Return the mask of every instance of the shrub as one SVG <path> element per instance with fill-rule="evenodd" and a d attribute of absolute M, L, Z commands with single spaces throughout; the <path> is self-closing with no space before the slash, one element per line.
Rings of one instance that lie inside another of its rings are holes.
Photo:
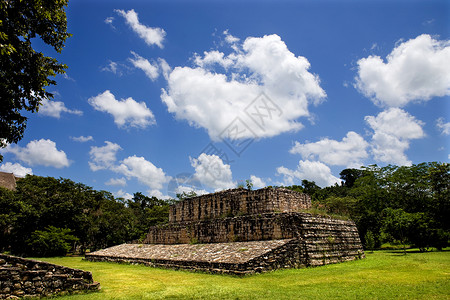
<path fill-rule="evenodd" d="M 72 248 L 71 244 L 79 240 L 75 236 L 71 235 L 71 229 L 63 228 L 58 228 L 53 226 L 49 226 L 43 231 L 37 230 L 33 232 L 31 237 L 28 242 L 28 244 L 31 248 L 31 254 L 35 256 L 41 256 L 45 257 L 52 256 L 63 256 L 67 254 Z"/>

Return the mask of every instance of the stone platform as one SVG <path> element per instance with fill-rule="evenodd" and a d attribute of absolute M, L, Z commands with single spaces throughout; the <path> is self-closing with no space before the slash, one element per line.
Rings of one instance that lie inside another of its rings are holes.
<path fill-rule="evenodd" d="M 308 266 L 315 266 L 363 258 L 364 254 L 357 228 L 353 221 L 314 215 L 303 211 L 311 207 L 310 196 L 282 188 L 266 188 L 254 191 L 242 189 L 234 189 L 187 199 L 171 207 L 169 214 L 169 223 L 163 225 L 151 227 L 142 244 L 125 244 L 94 252 L 86 255 L 86 260 L 137 263 L 159 267 L 194 270 L 241 275 L 278 269 Z"/>
<path fill-rule="evenodd" d="M 185 269 L 197 271 L 206 271 L 214 273 L 225 273 L 241 275 L 269 270 L 279 268 L 283 268 L 296 267 L 292 263 L 291 259 L 298 245 L 296 241 L 292 239 L 287 239 L 283 240 L 257 241 L 227 243 L 199 244 L 180 244 L 174 245 L 152 244 L 123 244 L 98 251 L 92 253 L 86 254 L 86 260 L 93 261 L 107 261 L 125 263 L 136 263 L 156 267 L 160 267 L 176 269 Z"/>

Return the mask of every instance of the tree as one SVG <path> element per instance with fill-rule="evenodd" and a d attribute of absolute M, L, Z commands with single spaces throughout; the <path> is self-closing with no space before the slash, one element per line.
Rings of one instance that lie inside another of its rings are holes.
<path fill-rule="evenodd" d="M 65 41 L 70 35 L 67 31 L 67 22 L 65 9 L 69 0 L 49 0 L 45 1 L 39 0 L 0 0 L 0 130 L 0 149 L 11 143 L 17 143 L 23 136 L 28 118 L 22 115 L 22 111 L 37 112 L 43 100 L 50 100 L 54 96 L 45 90 L 47 86 L 55 85 L 56 81 L 50 78 L 56 75 L 65 73 L 66 65 L 60 63 L 54 58 L 46 56 L 42 53 L 34 50 L 32 46 L 33 39 L 39 37 L 46 44 L 50 46 L 58 53 L 62 51 Z M 3 158 L 0 154 L 0 163 Z"/>
<path fill-rule="evenodd" d="M 345 169 L 340 172 L 340 178 L 344 181 L 343 185 L 349 188 L 353 187 L 354 184 L 357 179 L 362 177 L 363 175 L 364 177 L 364 171 L 360 169 Z"/>
<path fill-rule="evenodd" d="M 397 241 L 403 245 L 404 252 L 406 255 L 406 244 L 411 241 L 409 240 L 410 234 L 414 227 L 414 216 L 411 214 L 406 212 L 402 209 L 396 209 L 388 208 L 384 210 L 383 226 L 382 230 L 386 235 L 387 240 L 393 241 Z"/>
<path fill-rule="evenodd" d="M 31 238 L 28 242 L 28 244 L 32 249 L 33 255 L 42 256 L 63 256 L 67 254 L 72 248 L 73 243 L 79 239 L 72 235 L 71 234 L 71 230 L 66 228 L 59 228 L 52 226 L 48 226 L 44 231 L 38 230 L 34 231 Z"/>

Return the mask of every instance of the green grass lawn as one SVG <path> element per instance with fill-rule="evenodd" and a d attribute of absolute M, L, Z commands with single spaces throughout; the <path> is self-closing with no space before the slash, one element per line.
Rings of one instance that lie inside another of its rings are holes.
<path fill-rule="evenodd" d="M 421 253 L 411 252 L 404 256 L 402 252 L 376 251 L 372 253 L 366 253 L 367 259 L 313 268 L 282 270 L 240 278 L 226 275 L 216 275 L 151 268 L 145 266 L 85 261 L 80 257 L 45 258 L 40 260 L 93 272 L 94 279 L 101 283 L 101 291 L 89 294 L 65 296 L 58 298 L 75 300 L 106 299 L 450 299 L 450 251 Z"/>

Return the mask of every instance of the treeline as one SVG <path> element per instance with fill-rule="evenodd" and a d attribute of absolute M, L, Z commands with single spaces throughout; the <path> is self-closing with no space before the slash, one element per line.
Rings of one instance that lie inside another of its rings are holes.
<path fill-rule="evenodd" d="M 117 199 L 110 193 L 105 191 L 97 191 L 83 184 L 74 182 L 68 179 L 58 179 L 29 175 L 18 181 L 16 191 L 11 191 L 0 187 L 0 252 L 9 252 L 13 254 L 29 256 L 48 256 L 63 255 L 70 251 L 74 252 L 83 253 L 87 250 L 96 250 L 133 240 L 142 239 L 150 226 L 168 222 L 168 210 L 171 202 L 145 196 L 136 192 L 131 200 Z"/>
<path fill-rule="evenodd" d="M 432 162 L 400 167 L 391 165 L 384 167 L 379 167 L 375 165 L 358 169 L 345 169 L 340 174 L 343 184 L 322 188 L 318 187 L 314 182 L 303 180 L 301 186 L 290 186 L 291 189 L 301 191 L 311 195 L 314 209 L 328 213 L 344 216 L 354 220 L 358 228 L 361 238 L 366 249 L 378 248 L 384 243 L 388 242 L 417 247 L 423 252 L 430 247 L 441 249 L 449 245 L 450 231 L 450 164 L 445 163 Z"/>

